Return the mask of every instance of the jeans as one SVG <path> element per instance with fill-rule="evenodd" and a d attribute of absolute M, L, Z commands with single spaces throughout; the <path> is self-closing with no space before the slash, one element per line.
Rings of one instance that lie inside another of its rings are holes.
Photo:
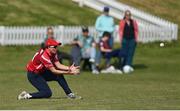
<path fill-rule="evenodd" d="M 94 59 L 95 61 L 96 57 L 96 48 L 94 47 L 92 47 L 86 50 L 87 51 L 82 52 L 82 58 L 86 60 L 89 59 L 87 60 L 91 59 Z M 93 63 L 89 64 L 91 65 L 91 69 L 92 71 L 96 69 L 95 64 Z"/>
<path fill-rule="evenodd" d="M 95 61 L 96 55 L 96 48 L 95 47 L 91 47 L 90 54 L 90 59 L 94 59 Z"/>
<path fill-rule="evenodd" d="M 80 65 L 81 57 L 81 49 L 78 45 L 74 45 L 71 50 L 71 55 L 73 59 L 73 61 L 75 65 L 75 66 L 79 66 Z"/>
<path fill-rule="evenodd" d="M 96 57 L 95 61 L 97 66 L 101 65 L 100 64 L 102 55 L 100 50 L 97 50 Z"/>
<path fill-rule="evenodd" d="M 29 81 L 38 91 L 39 92 L 30 93 L 31 97 L 32 95 L 32 99 L 35 98 L 48 98 L 52 96 L 52 92 L 47 83 L 47 81 L 57 81 L 59 84 L 63 89 L 66 94 L 72 93 L 71 92 L 71 91 L 68 85 L 68 84 L 65 79 L 63 75 L 56 75 L 51 72 L 48 70 L 46 70 L 43 74 L 39 75 L 41 74 L 36 74 L 32 72 L 27 72 L 27 76 Z"/>
<path fill-rule="evenodd" d="M 90 53 L 90 59 L 92 59 L 96 60 L 96 48 L 94 47 L 92 47 Z M 91 63 L 91 69 L 92 71 L 97 69 L 96 68 L 96 67 L 94 63 Z"/>
<path fill-rule="evenodd" d="M 132 66 L 133 59 L 136 47 L 136 43 L 135 39 L 126 39 L 124 38 L 122 42 L 122 49 L 126 52 L 126 56 L 127 55 L 123 61 L 122 65 L 123 63 L 123 67 L 124 65 L 128 65 Z"/>
<path fill-rule="evenodd" d="M 89 48 L 83 51 L 81 51 L 82 58 L 85 59 L 89 59 L 87 58 L 94 59 L 95 59 L 96 55 L 96 48 L 94 47 L 90 47 L 92 48 Z"/>
<path fill-rule="evenodd" d="M 71 51 L 71 54 L 73 58 L 73 60 L 76 66 L 78 65 L 79 66 L 82 58 L 83 59 L 85 60 L 85 65 L 87 62 L 87 60 L 92 59 L 94 59 L 95 61 L 96 55 L 96 48 L 94 47 L 92 47 L 87 50 L 83 52 L 79 51 L 82 49 L 78 46 L 74 46 Z M 95 70 L 95 66 L 92 62 L 90 65 L 91 65 L 91 69 L 94 70 Z M 83 66 L 85 66 L 84 64 Z"/>
<path fill-rule="evenodd" d="M 108 42 L 111 49 L 113 49 L 114 41 L 113 35 L 111 33 L 111 37 L 110 37 Z"/>

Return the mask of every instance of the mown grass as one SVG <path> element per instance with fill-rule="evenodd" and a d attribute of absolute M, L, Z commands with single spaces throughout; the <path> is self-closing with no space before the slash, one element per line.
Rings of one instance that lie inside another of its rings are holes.
<path fill-rule="evenodd" d="M 37 91 L 29 83 L 26 77 L 25 65 L 32 56 L 39 46 L 12 46 L 0 47 L 0 59 L 1 57 L 0 72 L 1 77 L 0 80 L 0 88 L 1 92 L 0 99 L 0 109 L 180 109 L 179 102 L 180 104 L 180 81 L 180 68 L 179 70 L 180 63 L 179 59 L 180 47 L 178 43 L 174 42 L 175 43 L 166 43 L 164 48 L 160 48 L 158 43 L 146 44 L 139 44 L 137 48 L 135 56 L 134 61 L 135 72 L 131 74 L 125 74 L 121 75 L 115 74 L 106 74 L 94 75 L 89 72 L 83 72 L 78 76 L 66 76 L 67 80 L 73 91 L 77 93 L 84 98 L 81 100 L 70 100 L 66 98 L 64 93 L 57 83 L 53 82 L 49 83 L 50 86 L 53 91 L 53 95 L 51 99 L 46 99 L 26 100 L 18 101 L 16 98 L 19 93 L 23 90 L 32 91 Z M 59 49 L 66 51 L 70 50 L 70 47 L 65 46 Z"/>
<path fill-rule="evenodd" d="M 95 23 L 95 20 L 99 13 L 93 10 L 86 8 L 87 7 L 83 8 L 78 7 L 78 5 L 74 3 L 70 0 L 22 0 L 1 0 L 0 3 L 0 11 L 1 9 L 0 18 L 0 25 L 8 25 L 13 26 L 20 25 L 24 26 L 28 25 L 32 26 L 37 25 L 35 26 L 44 25 L 91 25 Z"/>
<path fill-rule="evenodd" d="M 64 93 L 57 83 L 53 82 L 49 84 L 53 91 L 53 95 L 51 99 L 42 99 L 17 101 L 16 96 L 23 90 L 32 91 L 36 91 L 27 80 L 25 67 L 27 63 L 32 57 L 39 47 L 40 46 L 8 46 L 0 47 L 0 92 L 0 109 L 74 109 L 180 109 L 179 102 L 180 104 L 180 68 L 179 70 L 180 62 L 179 60 L 180 48 L 179 42 L 174 42 L 170 43 L 166 43 L 164 48 L 159 48 L 159 43 L 145 44 L 139 44 L 136 51 L 134 62 L 135 72 L 131 74 L 125 74 L 121 75 L 113 74 L 107 74 L 93 75 L 89 72 L 83 72 L 78 76 L 66 76 L 68 82 L 73 91 L 84 98 L 81 100 L 70 100 L 66 98 Z M 0 25 L 60 25 L 58 24 L 67 25 L 93 25 L 96 18 L 100 13 L 87 8 L 81 8 L 69 0 L 25 0 L 0 0 Z M 140 0 L 119 0 L 125 3 L 129 4 L 146 11 L 174 22 L 180 24 L 179 19 L 179 0 Z M 69 46 L 61 47 L 60 50 L 67 51 L 71 50 Z"/>
<path fill-rule="evenodd" d="M 94 25 L 96 18 L 100 13 L 92 9 L 86 7 L 82 8 L 78 7 L 78 5 L 74 3 L 70 0 L 60 0 L 62 1 L 56 0 L 12 0 L 1 0 L 0 3 L 0 11 L 1 9 L 0 18 L 0 25 L 61 25 L 59 24 L 66 25 Z M 180 1 L 178 0 L 128 0 L 130 1 L 124 0 L 119 0 L 119 1 L 135 7 L 144 11 L 163 18 L 178 24 L 180 25 Z"/>

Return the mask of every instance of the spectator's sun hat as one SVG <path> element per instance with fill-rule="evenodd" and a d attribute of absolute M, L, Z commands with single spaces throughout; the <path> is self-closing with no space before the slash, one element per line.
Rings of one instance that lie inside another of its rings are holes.
<path fill-rule="evenodd" d="M 110 8 L 107 6 L 105 6 L 103 10 L 105 12 L 109 12 Z"/>

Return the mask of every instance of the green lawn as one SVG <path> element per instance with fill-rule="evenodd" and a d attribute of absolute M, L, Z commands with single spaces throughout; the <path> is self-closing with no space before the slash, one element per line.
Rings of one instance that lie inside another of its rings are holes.
<path fill-rule="evenodd" d="M 57 83 L 53 82 L 49 83 L 50 86 L 53 91 L 53 95 L 51 99 L 46 99 L 26 100 L 18 101 L 16 98 L 19 93 L 23 90 L 30 91 L 37 91 L 29 83 L 26 77 L 25 66 L 28 60 L 32 57 L 36 50 L 37 50 L 38 46 L 14 46 L 0 47 L 0 56 L 1 60 L 0 69 L 0 88 L 1 92 L 0 97 L 0 109 L 66 109 L 180 109 L 179 102 L 180 104 L 180 67 L 179 69 L 180 63 L 179 59 L 180 47 L 179 43 L 173 42 L 175 43 L 166 43 L 164 48 L 160 48 L 158 43 L 148 44 L 145 45 L 141 44 L 138 45 L 135 56 L 134 61 L 135 72 L 131 74 L 125 74 L 121 75 L 115 74 L 106 74 L 94 75 L 89 72 L 83 72 L 78 76 L 66 76 L 69 83 L 74 92 L 83 97 L 83 100 L 70 100 L 66 98 L 64 93 Z M 70 48 L 66 46 L 61 48 L 64 51 Z"/>
<path fill-rule="evenodd" d="M 52 25 L 91 25 L 95 23 L 96 18 L 99 14 L 99 12 L 97 12 L 91 9 L 87 8 L 83 8 L 77 7 L 79 6 L 71 1 L 73 0 L 1 0 L 0 3 L 0 11 L 1 9 L 0 18 L 0 25 L 17 26 L 17 25 L 26 26 L 39 26 L 43 25 L 47 26 Z"/>
<path fill-rule="evenodd" d="M 164 48 L 159 48 L 159 43 L 145 44 L 139 44 L 136 51 L 134 62 L 135 72 L 131 74 L 125 74 L 121 75 L 115 74 L 106 74 L 94 75 L 89 72 L 83 72 L 78 76 L 66 76 L 70 86 L 74 92 L 83 97 L 83 100 L 70 100 L 66 98 L 64 93 L 57 83 L 53 82 L 49 84 L 53 91 L 53 95 L 51 99 L 45 99 L 27 100 L 17 101 L 16 97 L 22 90 L 31 91 L 37 91 L 29 83 L 26 77 L 25 67 L 27 63 L 32 57 L 39 46 L 10 46 L 0 47 L 0 92 L 0 109 L 78 109 L 180 109 L 180 67 L 180 42 L 173 42 L 171 43 L 166 43 Z M 11 26 L 22 25 L 24 26 L 29 25 L 69 25 L 94 25 L 96 18 L 100 13 L 86 7 L 81 9 L 78 5 L 71 2 L 71 0 L 0 0 L 0 25 L 13 25 Z M 126 0 L 118 0 L 128 4 L 129 4 L 146 11 L 174 22 L 180 25 L 179 12 L 179 8 L 180 4 L 179 0 Z M 61 50 L 68 51 L 69 47 L 61 47 Z"/>

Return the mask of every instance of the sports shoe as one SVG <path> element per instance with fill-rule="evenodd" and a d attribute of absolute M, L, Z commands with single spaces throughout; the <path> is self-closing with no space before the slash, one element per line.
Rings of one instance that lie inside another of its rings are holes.
<path fill-rule="evenodd" d="M 28 93 L 26 91 L 22 91 L 18 96 L 18 100 L 27 99 L 31 98 L 32 96 Z"/>
<path fill-rule="evenodd" d="M 99 74 L 99 71 L 97 70 L 93 70 L 92 73 L 95 74 Z"/>
<path fill-rule="evenodd" d="M 103 70 L 101 70 L 101 73 L 115 73 L 116 70 L 115 70 L 114 66 L 111 66 Z"/>
<path fill-rule="evenodd" d="M 94 63 L 95 61 L 95 59 L 91 58 L 90 57 L 89 62 Z"/>
<path fill-rule="evenodd" d="M 113 66 L 111 66 L 107 68 L 107 70 L 112 71 L 116 70 L 115 69 L 115 67 Z"/>
<path fill-rule="evenodd" d="M 67 93 L 67 97 L 70 99 L 82 99 L 82 97 L 80 96 L 78 96 L 73 93 L 69 93 L 68 95 Z"/>
<path fill-rule="evenodd" d="M 102 68 L 101 73 L 109 73 L 107 69 L 103 69 Z"/>
<path fill-rule="evenodd" d="M 123 74 L 123 72 L 121 70 L 117 69 L 116 68 L 115 73 L 119 74 Z"/>

